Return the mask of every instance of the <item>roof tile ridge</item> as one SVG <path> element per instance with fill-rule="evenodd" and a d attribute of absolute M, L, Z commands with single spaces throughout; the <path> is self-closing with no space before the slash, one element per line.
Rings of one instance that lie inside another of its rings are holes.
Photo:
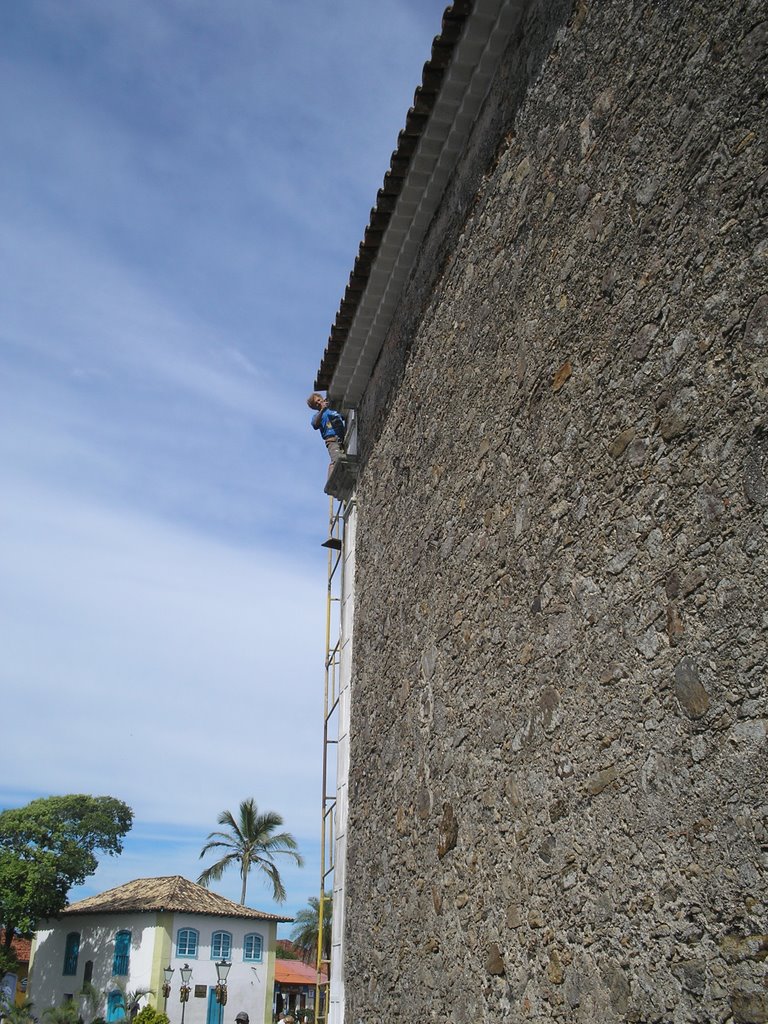
<path fill-rule="evenodd" d="M 385 174 L 382 187 L 378 192 L 376 206 L 371 209 L 368 223 L 328 340 L 314 386 L 325 390 L 329 385 L 377 256 L 383 235 L 394 211 L 413 155 L 434 108 L 444 77 L 467 20 L 473 9 L 475 0 L 456 0 L 443 11 L 440 34 L 433 38 L 430 59 L 423 65 L 421 85 L 415 89 L 413 104 L 407 112 L 405 127 L 398 133 L 398 145 L 391 155 L 389 168 Z"/>

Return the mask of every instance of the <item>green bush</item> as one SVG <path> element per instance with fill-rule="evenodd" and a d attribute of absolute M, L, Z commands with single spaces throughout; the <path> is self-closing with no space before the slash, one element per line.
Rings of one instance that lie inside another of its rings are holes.
<path fill-rule="evenodd" d="M 131 1024 L 169 1024 L 169 1019 L 167 1015 L 151 1006 L 147 1004 L 133 1019 Z"/>
<path fill-rule="evenodd" d="M 42 1018 L 45 1024 L 78 1024 L 79 1020 L 79 1015 L 78 1010 L 74 1002 L 69 1002 L 62 1006 L 48 1008 L 43 1011 Z"/>

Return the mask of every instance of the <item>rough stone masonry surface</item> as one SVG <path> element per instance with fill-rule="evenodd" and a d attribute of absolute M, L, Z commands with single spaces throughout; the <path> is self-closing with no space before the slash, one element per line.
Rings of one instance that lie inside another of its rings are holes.
<path fill-rule="evenodd" d="M 345 963 L 348 1022 L 681 1022 L 768 1022 L 766 888 L 768 801 L 766 790 L 766 525 L 768 521 L 768 241 L 766 237 L 766 8 L 762 0 L 608 0 L 528 4 L 465 156 L 434 223 L 362 405 Z"/>

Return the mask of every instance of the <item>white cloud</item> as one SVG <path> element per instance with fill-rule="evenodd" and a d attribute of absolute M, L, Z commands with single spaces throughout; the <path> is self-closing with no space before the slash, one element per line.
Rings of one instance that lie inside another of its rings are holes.
<path fill-rule="evenodd" d="M 142 0 L 104 5 L 103 0 L 29 0 L 0 6 L 0 113 L 5 125 L 0 213 L 0 627 L 7 764 L 0 801 L 11 806 L 38 794 L 79 790 L 120 795 L 137 810 L 137 831 L 122 859 L 106 860 L 92 884 L 102 888 L 142 875 L 196 872 L 196 851 L 221 810 L 249 796 L 284 813 L 287 828 L 308 842 L 318 822 L 325 562 L 317 545 L 326 525 L 325 454 L 304 404 L 368 216 L 439 21 L 445 0 L 392 0 L 383 19 L 379 7 L 353 0 L 321 4 L 307 0 Z M 318 888 L 311 867 L 289 878 L 302 897 Z"/>
<path fill-rule="evenodd" d="M 321 721 L 323 581 L 267 549 L 222 544 L 189 532 L 27 486 L 5 490 L 0 525 L 0 558 L 4 567 L 0 601 L 6 639 L 1 671 L 9 720 L 29 720 L 29 730 L 15 730 L 6 747 L 11 764 L 24 765 L 23 788 L 43 792 L 54 784 L 59 791 L 92 791 L 96 779 L 100 789 L 140 806 L 143 819 L 184 823 L 213 820 L 221 807 L 251 793 L 300 822 L 313 810 L 315 765 L 281 756 L 288 741 L 303 750 L 316 748 Z M 38 756 L 25 757 L 30 741 Z"/>

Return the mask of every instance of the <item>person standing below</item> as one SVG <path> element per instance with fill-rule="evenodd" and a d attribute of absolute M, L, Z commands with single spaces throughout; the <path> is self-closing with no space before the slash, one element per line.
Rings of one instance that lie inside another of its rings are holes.
<path fill-rule="evenodd" d="M 319 430 L 328 450 L 332 465 L 345 454 L 342 446 L 346 429 L 346 424 L 343 416 L 338 412 L 330 408 L 327 399 L 318 393 L 314 391 L 307 400 L 307 405 L 315 411 L 311 421 L 313 429 Z"/>

